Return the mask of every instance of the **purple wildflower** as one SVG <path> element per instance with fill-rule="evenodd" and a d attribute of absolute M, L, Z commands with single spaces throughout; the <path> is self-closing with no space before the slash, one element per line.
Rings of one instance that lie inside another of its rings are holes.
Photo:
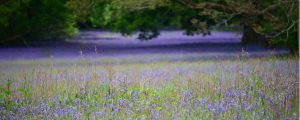
<path fill-rule="evenodd" d="M 291 95 L 290 95 L 289 91 L 289 87 L 286 87 L 285 92 L 285 98 L 288 99 L 289 99 Z"/>
<path fill-rule="evenodd" d="M 84 101 L 83 104 L 85 112 L 87 112 L 89 107 L 89 106 L 88 102 Z"/>
<path fill-rule="evenodd" d="M 267 97 L 266 99 L 269 103 L 274 104 L 274 100 L 270 97 Z"/>
<path fill-rule="evenodd" d="M 211 112 L 215 112 L 216 110 L 214 104 L 210 103 L 207 105 L 209 111 Z"/>
<path fill-rule="evenodd" d="M 160 96 L 159 96 L 157 96 L 157 100 L 159 100 L 160 102 L 161 98 Z"/>
<path fill-rule="evenodd" d="M 126 100 L 124 100 L 121 98 L 119 98 L 118 102 L 121 104 L 125 104 L 126 102 Z"/>
<path fill-rule="evenodd" d="M 131 100 L 136 101 L 140 98 L 139 97 L 138 92 L 134 91 L 131 91 Z"/>
<path fill-rule="evenodd" d="M 114 112 L 117 113 L 119 110 L 119 106 L 118 105 L 114 108 Z"/>
<path fill-rule="evenodd" d="M 47 113 L 47 111 L 51 110 L 50 109 L 50 105 L 49 107 L 48 103 L 43 103 L 42 101 L 41 106 L 41 111 Z"/>
<path fill-rule="evenodd" d="M 65 116 L 66 112 L 67 111 L 61 108 L 57 108 L 59 109 L 57 111 L 59 116 Z"/>
<path fill-rule="evenodd" d="M 59 97 L 55 96 L 53 98 L 53 104 L 54 106 L 58 106 L 59 104 L 58 98 Z"/>
<path fill-rule="evenodd" d="M 227 91 L 225 94 L 226 99 L 227 98 L 231 97 L 233 93 L 232 94 L 232 90 L 229 90 L 231 91 Z"/>
<path fill-rule="evenodd" d="M 200 106 L 203 107 L 207 101 L 207 99 L 206 98 L 202 98 L 200 101 Z"/>
<path fill-rule="evenodd" d="M 237 108 L 239 108 L 239 106 L 237 102 L 238 100 L 235 98 L 233 98 L 230 103 L 232 107 L 233 106 Z"/>
<path fill-rule="evenodd" d="M 245 110 L 247 111 L 251 109 L 252 108 L 251 105 L 246 102 L 244 102 L 242 103 Z"/>
<path fill-rule="evenodd" d="M 156 104 L 151 104 L 150 109 L 155 109 L 157 107 Z"/>
<path fill-rule="evenodd" d="M 112 92 L 111 97 L 114 97 L 115 95 L 115 93 L 113 93 Z"/>
<path fill-rule="evenodd" d="M 219 106 L 219 110 L 218 111 L 222 113 L 222 112 L 226 112 L 226 109 L 225 102 L 221 101 L 223 102 L 220 102 Z"/>
<path fill-rule="evenodd" d="M 159 120 L 159 112 L 155 112 L 154 115 L 154 120 Z"/>
<path fill-rule="evenodd" d="M 105 96 L 102 98 L 106 101 L 108 98 L 109 97 Z"/>
<path fill-rule="evenodd" d="M 67 109 L 67 112 L 72 115 L 75 111 L 77 109 L 75 107 L 71 106 L 70 105 Z"/>
<path fill-rule="evenodd" d="M 106 106 L 110 108 L 114 107 L 113 106 L 113 104 L 107 104 Z"/>
<path fill-rule="evenodd" d="M 138 107 L 137 110 L 139 112 L 141 112 L 141 107 Z"/>
<path fill-rule="evenodd" d="M 75 100 L 75 104 L 80 105 L 81 101 L 80 98 L 78 98 Z"/>
<path fill-rule="evenodd" d="M 14 113 L 10 111 L 9 113 L 8 111 L 8 116 L 9 120 L 16 120 Z"/>
<path fill-rule="evenodd" d="M 259 98 L 263 98 L 264 97 L 264 93 L 260 92 L 258 96 Z"/>
<path fill-rule="evenodd" d="M 194 109 L 197 109 L 198 107 L 197 103 L 194 103 Z"/>
<path fill-rule="evenodd" d="M 22 107 L 18 109 L 18 114 L 21 115 L 25 114 L 26 110 L 26 107 L 22 106 Z"/>

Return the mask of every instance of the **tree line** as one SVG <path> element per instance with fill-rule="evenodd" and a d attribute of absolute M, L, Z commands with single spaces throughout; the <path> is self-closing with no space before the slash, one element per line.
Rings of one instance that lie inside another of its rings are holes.
<path fill-rule="evenodd" d="M 128 35 L 139 31 L 138 39 L 146 40 L 158 37 L 160 29 L 167 26 L 171 26 L 185 30 L 188 35 L 199 34 L 208 35 L 214 26 L 230 27 L 235 26 L 239 26 L 243 27 L 243 36 L 242 43 L 249 44 L 261 44 L 266 46 L 273 45 L 285 46 L 296 52 L 298 48 L 299 0 L 204 0 L 113 0 L 0 0 L 0 44 L 14 43 L 27 44 L 32 41 L 38 41 L 47 42 L 74 35 L 78 32 L 78 29 L 92 28 L 97 29 L 106 29 Z"/>

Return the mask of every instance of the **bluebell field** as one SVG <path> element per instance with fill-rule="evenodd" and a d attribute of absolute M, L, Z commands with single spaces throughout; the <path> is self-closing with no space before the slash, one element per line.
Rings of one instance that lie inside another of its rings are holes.
<path fill-rule="evenodd" d="M 82 60 L 74 61 L 70 64 L 64 60 L 58 61 L 45 60 L 31 61 L 18 61 L 2 62 L 0 65 L 1 90 L 0 103 L 0 119 L 7 119 L 11 120 L 22 119 L 122 119 L 137 119 L 141 120 L 146 119 L 152 119 L 156 120 L 165 119 L 240 119 L 287 119 L 291 120 L 299 118 L 299 78 L 298 57 L 271 57 L 269 58 L 232 59 L 226 60 L 214 60 L 180 61 L 161 61 L 142 63 L 131 63 L 123 62 L 113 63 L 101 60 L 96 61 Z"/>

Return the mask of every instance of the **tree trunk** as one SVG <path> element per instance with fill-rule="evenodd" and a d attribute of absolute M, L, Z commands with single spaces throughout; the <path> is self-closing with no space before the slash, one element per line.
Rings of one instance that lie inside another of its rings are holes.
<path fill-rule="evenodd" d="M 257 33 L 249 26 L 244 26 L 243 36 L 242 39 L 241 43 L 244 45 L 259 45 L 264 47 L 268 47 L 268 42 L 265 36 L 262 35 Z"/>

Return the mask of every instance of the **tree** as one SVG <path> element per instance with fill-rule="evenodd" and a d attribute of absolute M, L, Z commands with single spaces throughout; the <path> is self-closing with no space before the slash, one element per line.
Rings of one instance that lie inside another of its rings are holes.
<path fill-rule="evenodd" d="M 298 28 L 297 28 L 299 20 L 298 15 L 298 0 L 263 0 L 265 1 L 257 0 L 213 0 L 209 1 L 203 0 L 162 0 L 164 1 L 156 0 L 138 0 L 140 1 L 134 0 L 123 1 L 117 0 L 113 0 L 116 5 L 121 7 L 121 11 L 131 11 L 132 15 L 135 13 L 144 14 L 150 14 L 142 11 L 150 10 L 159 12 L 158 15 L 151 17 L 151 19 L 144 19 L 143 23 L 150 23 L 156 19 L 156 16 L 164 15 L 165 10 L 160 8 L 166 8 L 173 15 L 165 16 L 171 19 L 172 23 L 176 23 L 175 25 L 185 30 L 189 33 L 200 33 L 209 34 L 210 26 L 215 25 L 230 26 L 235 25 L 244 26 L 244 30 L 243 34 L 242 43 L 248 44 L 251 43 L 260 44 L 265 46 L 272 44 L 289 47 L 293 51 L 297 51 L 298 47 Z M 159 22 L 152 26 L 150 30 L 161 26 L 161 22 L 166 22 L 159 19 Z M 127 25 L 131 26 L 133 25 L 127 22 L 120 24 L 124 26 L 117 29 L 126 28 Z M 143 19 L 142 17 L 133 19 L 129 17 L 121 17 L 126 20 L 126 19 L 130 21 L 138 19 Z M 131 28 L 140 28 L 137 26 L 144 26 L 136 24 L 138 25 Z"/>
<path fill-rule="evenodd" d="M 223 21 L 224 24 L 238 24 L 244 26 L 244 34 L 242 40 L 243 43 L 257 43 L 266 45 L 267 44 L 274 44 L 279 43 L 290 48 L 293 51 L 298 51 L 298 41 L 297 37 L 298 31 L 297 25 L 298 27 L 299 18 L 298 14 L 299 4 L 297 0 L 266 0 L 262 1 L 258 0 L 227 0 L 225 1 L 221 0 L 217 0 L 210 2 L 205 2 L 193 0 L 182 0 L 184 1 L 174 0 L 178 2 L 183 5 L 188 6 L 193 9 L 196 9 L 202 12 L 200 14 L 212 13 L 217 12 L 222 14 L 210 14 L 212 18 L 216 20 Z M 217 23 L 222 23 L 221 21 Z"/>
<path fill-rule="evenodd" d="M 44 40 L 45 38 L 49 38 L 49 36 L 67 36 L 76 33 L 75 22 L 75 16 L 71 12 L 71 11 L 64 6 L 67 0 L 21 0 L 23 1 L 15 0 L 10 0 L 1 2 L 0 7 L 0 44 L 6 44 L 11 43 L 18 44 L 21 40 L 23 44 L 28 44 L 29 41 L 40 40 Z"/>
<path fill-rule="evenodd" d="M 78 27 L 83 28 L 105 28 L 108 24 L 112 15 L 111 13 L 112 13 L 111 5 L 109 1 L 110 0 L 68 0 L 68 1 L 65 6 L 71 10 L 73 11 L 73 13 L 76 17 L 76 22 L 78 23 Z"/>
<path fill-rule="evenodd" d="M 131 0 L 125 1 L 117 0 L 113 0 L 108 4 L 111 4 L 111 11 L 114 16 L 111 16 L 109 24 L 105 27 L 117 32 L 121 32 L 124 35 L 129 35 L 137 32 L 139 33 L 138 38 L 142 40 L 148 40 L 157 37 L 159 34 L 159 29 L 169 26 L 175 26 L 179 28 L 184 29 L 188 35 L 192 35 L 196 33 L 200 33 L 209 34 L 209 31 L 205 29 L 200 29 L 200 27 L 207 26 L 209 25 L 200 21 L 198 25 L 193 25 L 191 19 L 197 18 L 198 19 L 209 21 L 208 23 L 212 25 L 213 21 L 210 18 L 204 15 L 199 15 L 197 10 L 190 9 L 186 7 L 183 7 L 178 4 L 173 3 L 168 0 Z"/>

